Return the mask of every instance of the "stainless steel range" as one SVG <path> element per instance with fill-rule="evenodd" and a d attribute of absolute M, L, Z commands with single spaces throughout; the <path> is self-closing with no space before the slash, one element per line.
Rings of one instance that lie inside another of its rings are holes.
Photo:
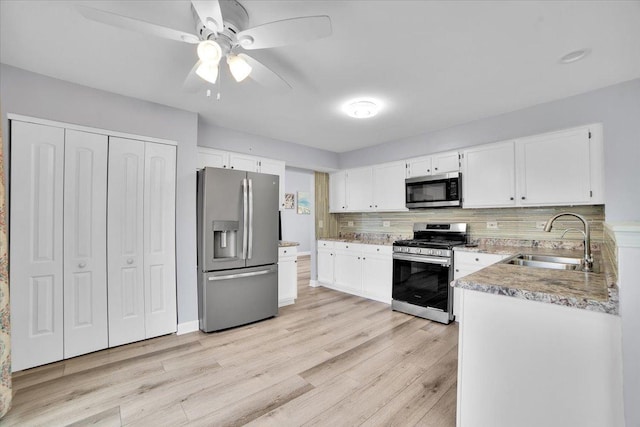
<path fill-rule="evenodd" d="M 410 240 L 404 240 L 393 242 L 393 272 L 392 309 L 446 324 L 453 320 L 453 290 L 449 284 L 453 279 L 453 247 L 466 244 L 468 239 L 466 223 L 415 223 L 414 228 L 414 238 Z"/>

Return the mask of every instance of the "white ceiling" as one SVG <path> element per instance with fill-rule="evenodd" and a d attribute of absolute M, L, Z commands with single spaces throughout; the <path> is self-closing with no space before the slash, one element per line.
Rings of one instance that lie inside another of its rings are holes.
<path fill-rule="evenodd" d="M 196 59 L 195 46 L 126 31 L 84 19 L 73 6 L 78 3 L 194 33 L 189 1 L 25 1 L 0 0 L 0 62 L 83 85 L 200 113 L 205 122 L 240 131 L 339 152 L 343 152 L 440 129 L 580 93 L 640 77 L 640 1 L 364 1 L 240 0 L 250 15 L 250 26 L 287 18 L 325 14 L 332 18 L 332 37 L 287 47 L 250 51 L 252 55 L 279 73 L 294 87 L 289 92 L 275 92 L 250 81 L 238 83 L 223 75 L 220 102 L 201 93 L 184 93 L 182 83 Z M 339 110 L 343 102 L 358 95 L 379 98 L 385 106 L 374 119 L 358 120 L 347 117 Z M 580 48 L 591 48 L 593 53 L 582 61 L 566 65 L 557 62 L 562 55 Z"/>

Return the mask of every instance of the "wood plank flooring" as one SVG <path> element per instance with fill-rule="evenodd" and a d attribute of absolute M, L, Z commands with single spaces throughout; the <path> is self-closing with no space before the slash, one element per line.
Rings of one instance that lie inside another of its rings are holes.
<path fill-rule="evenodd" d="M 393 311 L 386 305 L 320 287 L 309 288 L 309 259 L 308 255 L 298 259 L 298 298 L 295 305 L 281 307 L 279 317 L 210 335 L 196 332 L 179 336 L 171 335 L 98 352 L 13 374 L 14 398 L 11 411 L 0 421 L 1 426 L 59 425 L 142 426 L 239 426 L 368 426 L 413 425 L 446 427 L 455 425 L 458 329 L 455 324 L 447 326 Z"/>

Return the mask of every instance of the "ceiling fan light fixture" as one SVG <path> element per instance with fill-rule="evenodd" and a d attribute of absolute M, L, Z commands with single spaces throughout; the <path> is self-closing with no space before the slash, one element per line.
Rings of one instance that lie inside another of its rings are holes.
<path fill-rule="evenodd" d="M 202 61 L 196 70 L 196 74 L 203 79 L 211 84 L 215 84 L 218 76 L 218 64 L 214 62 L 208 62 Z"/>
<path fill-rule="evenodd" d="M 199 59 L 203 62 L 208 62 L 218 64 L 222 56 L 222 50 L 219 44 L 214 41 L 210 40 L 204 40 L 198 44 L 197 52 Z"/>
<path fill-rule="evenodd" d="M 236 81 L 239 82 L 243 81 L 247 77 L 248 77 L 252 70 L 252 68 L 242 57 L 235 55 L 228 55 L 227 61 L 231 73 Z"/>
<path fill-rule="evenodd" d="M 380 105 L 376 101 L 369 99 L 359 99 L 348 102 L 343 109 L 346 114 L 351 117 L 361 119 L 369 118 L 374 117 L 378 113 L 380 109 Z"/>

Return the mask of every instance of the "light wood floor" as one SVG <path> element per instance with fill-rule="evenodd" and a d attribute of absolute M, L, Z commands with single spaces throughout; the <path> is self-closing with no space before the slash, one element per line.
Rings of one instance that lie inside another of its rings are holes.
<path fill-rule="evenodd" d="M 309 287 L 309 256 L 299 258 L 299 294 L 295 305 L 283 307 L 276 318 L 218 333 L 206 334 L 196 332 L 179 336 L 172 335 L 110 349 L 14 374 L 14 399 L 12 408 L 0 425 L 115 425 L 167 426 L 190 425 L 222 426 L 226 425 L 283 426 L 315 425 L 326 426 L 379 426 L 398 425 L 455 426 L 457 351 L 457 325 L 446 326 L 393 311 L 386 305 L 326 289 Z"/>

